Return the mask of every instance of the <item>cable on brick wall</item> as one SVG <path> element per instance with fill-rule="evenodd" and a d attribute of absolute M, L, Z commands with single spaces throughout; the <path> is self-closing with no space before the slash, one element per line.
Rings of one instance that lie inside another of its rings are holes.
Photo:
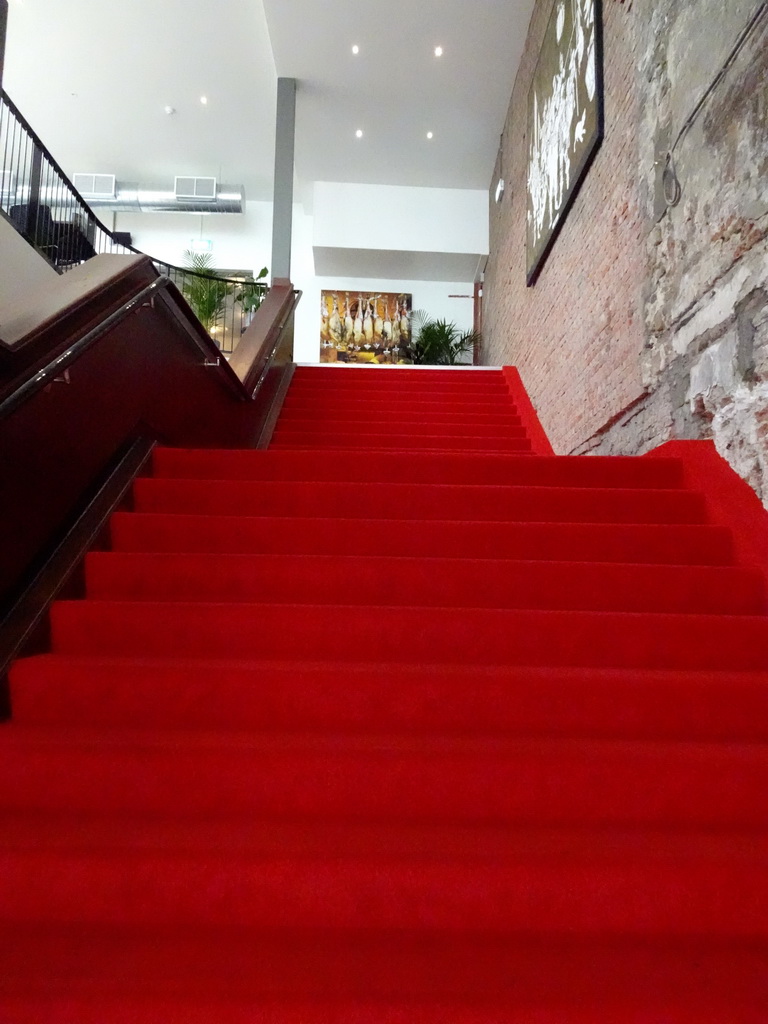
<path fill-rule="evenodd" d="M 662 178 L 665 201 L 668 209 L 677 206 L 682 198 L 682 187 L 677 176 L 674 158 L 675 151 L 682 140 L 689 132 L 709 99 L 719 86 L 746 43 L 748 39 L 768 10 L 768 2 L 763 2 L 758 5 L 717 74 L 713 79 L 684 123 L 666 157 Z"/>

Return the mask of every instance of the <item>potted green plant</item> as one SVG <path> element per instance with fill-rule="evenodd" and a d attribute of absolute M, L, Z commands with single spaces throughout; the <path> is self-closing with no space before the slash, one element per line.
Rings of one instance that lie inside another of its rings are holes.
<path fill-rule="evenodd" d="M 455 323 L 440 319 L 432 319 L 422 311 L 415 311 L 412 318 L 413 336 L 406 353 L 414 364 L 431 365 L 456 365 L 462 362 L 461 357 L 472 350 L 479 339 L 479 333 L 473 330 L 461 332 Z"/>
<path fill-rule="evenodd" d="M 241 288 L 235 295 L 235 300 L 240 304 L 246 326 L 250 323 L 254 314 L 261 304 L 267 291 L 266 278 L 268 274 L 268 267 L 263 267 L 257 276 L 244 282 Z"/>
<path fill-rule="evenodd" d="M 220 324 L 224 316 L 227 297 L 232 293 L 232 286 L 220 277 L 212 264 L 213 257 L 210 253 L 188 250 L 184 252 L 185 267 L 192 272 L 183 276 L 182 293 L 204 327 L 209 333 Z"/>

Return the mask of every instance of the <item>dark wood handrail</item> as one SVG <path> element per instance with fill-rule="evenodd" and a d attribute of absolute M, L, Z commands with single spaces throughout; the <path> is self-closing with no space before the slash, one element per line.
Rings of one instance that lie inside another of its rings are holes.
<path fill-rule="evenodd" d="M 73 319 L 57 318 L 39 340 L 36 364 L 15 365 L 0 380 L 0 463 L 4 468 L 0 482 L 0 615 L 29 580 L 29 572 L 44 559 L 98 477 L 119 451 L 138 437 L 168 445 L 228 447 L 256 447 L 286 375 L 290 373 L 292 353 L 291 315 L 299 294 L 286 283 L 282 301 L 267 305 L 239 355 L 245 383 L 227 362 L 172 282 L 161 278 L 147 260 L 131 278 L 122 277 L 120 299 L 105 284 L 109 302 L 97 295 Z"/>
<path fill-rule="evenodd" d="M 78 518 L 98 482 L 116 471 L 120 478 L 116 501 L 120 499 L 141 460 L 127 464 L 120 453 L 157 442 L 169 445 L 229 447 L 254 447 L 265 435 L 292 369 L 292 316 L 300 294 L 288 281 L 279 281 L 239 340 L 231 367 L 173 280 L 174 274 L 131 247 L 120 247 L 124 255 L 102 255 L 103 266 L 90 261 L 70 270 L 42 293 L 21 297 L 6 310 L 7 344 L 0 344 L 0 586 L 0 617 L 6 610 L 15 624 L 13 651 L 35 631 L 47 602 L 62 580 L 71 578 L 77 558 L 63 557 L 62 536 L 81 531 Z M 73 187 L 71 197 L 89 213 L 89 222 L 110 235 Z M 38 586 L 42 564 L 52 565 L 45 587 Z M 91 531 L 100 529 L 107 514 L 101 506 Z M 38 149 L 45 148 L 25 123 Z M 65 177 L 51 157 L 51 166 Z"/>
<path fill-rule="evenodd" d="M 169 279 L 160 277 L 128 301 L 94 328 L 78 339 L 43 367 L 16 384 L 13 390 L 0 401 L 0 420 L 11 414 L 38 391 L 52 383 L 74 362 L 104 335 L 137 308 L 153 297 L 156 292 L 169 284 Z"/>
<path fill-rule="evenodd" d="M 44 347 L 47 335 L 54 339 L 47 347 L 37 351 L 37 359 L 15 369 L 14 378 L 3 387 L 0 382 L 0 419 L 10 414 L 37 391 L 54 381 L 88 349 L 120 322 L 146 304 L 161 301 L 202 355 L 206 366 L 216 368 L 224 384 L 240 400 L 251 400 L 255 397 L 279 345 L 301 294 L 287 281 L 280 281 L 268 294 L 242 338 L 229 362 L 225 359 L 188 304 L 180 290 L 167 275 L 160 275 L 96 322 L 86 322 L 83 332 L 82 314 L 97 294 L 93 289 L 72 297 L 70 302 L 34 328 L 31 337 Z M 128 275 L 121 271 L 101 284 L 103 291 Z M 137 268 L 150 275 L 158 273 L 145 256 Z M 28 346 L 26 337 L 17 347 L 17 358 Z M 61 341 L 67 334 L 69 322 L 71 340 Z"/>
<path fill-rule="evenodd" d="M 72 343 L 46 365 L 16 384 L 15 388 L 0 401 L 0 420 L 11 413 L 38 391 L 52 383 L 102 337 L 139 308 L 162 296 L 164 290 L 178 291 L 167 276 L 160 276 L 95 327 Z M 206 365 L 219 368 L 226 382 L 239 398 L 254 397 L 243 386 L 196 319 L 177 314 L 176 318 L 206 360 Z M 171 308 L 176 313 L 181 295 L 177 294 Z"/>
<path fill-rule="evenodd" d="M 251 398 L 257 390 L 263 375 L 299 300 L 301 292 L 294 289 L 290 281 L 283 279 L 276 279 L 267 295 L 255 314 L 253 321 L 242 337 L 229 361 L 229 365 Z"/>
<path fill-rule="evenodd" d="M 0 361 L 3 365 L 20 368 L 28 363 L 30 350 L 40 356 L 39 345 L 46 336 L 62 337 L 95 326 L 97 321 L 158 276 L 148 256 L 119 256 L 102 254 L 78 267 L 66 275 L 50 275 L 45 286 L 38 285 L 33 292 L 20 291 L 16 298 L 5 303 L 3 309 L 3 337 L 0 341 Z"/>

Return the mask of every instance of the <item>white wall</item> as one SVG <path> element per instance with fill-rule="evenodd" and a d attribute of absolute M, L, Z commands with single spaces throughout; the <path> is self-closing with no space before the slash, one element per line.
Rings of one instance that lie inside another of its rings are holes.
<path fill-rule="evenodd" d="M 461 330 L 471 329 L 473 323 L 473 303 L 471 299 L 451 299 L 449 295 L 472 295 L 473 282 L 443 282 L 365 277 L 319 277 L 315 275 L 311 247 L 445 253 L 488 253 L 487 191 L 371 185 L 316 181 L 314 186 L 312 216 L 294 217 L 294 282 L 305 291 L 296 318 L 295 351 L 298 362 L 319 361 L 319 315 L 321 290 L 385 292 L 405 292 L 413 294 L 413 309 L 422 309 L 431 316 L 455 322 Z"/>
<path fill-rule="evenodd" d="M 117 214 L 116 231 L 131 231 L 132 245 L 151 256 L 178 266 L 184 266 L 184 250 L 190 247 L 191 239 L 204 238 L 213 239 L 213 264 L 218 268 L 249 270 L 257 274 L 265 265 L 269 266 L 271 253 L 272 203 L 247 201 L 243 215 L 223 214 L 216 215 L 143 213 Z"/>
<path fill-rule="evenodd" d="M 320 297 L 316 281 L 312 240 L 314 221 L 312 216 L 304 211 L 304 206 L 294 205 L 293 217 L 291 273 L 293 284 L 301 290 L 303 294 L 296 311 L 294 325 L 294 357 L 296 361 L 304 362 L 319 361 L 319 329 L 317 325 L 319 315 Z"/>
<path fill-rule="evenodd" d="M 315 246 L 437 252 L 487 253 L 489 244 L 488 203 L 487 191 L 355 184 L 316 181 L 314 191 L 314 242 Z"/>

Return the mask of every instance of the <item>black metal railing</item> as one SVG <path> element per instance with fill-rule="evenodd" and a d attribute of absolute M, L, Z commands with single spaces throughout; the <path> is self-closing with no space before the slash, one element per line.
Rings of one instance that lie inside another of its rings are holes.
<path fill-rule="evenodd" d="M 22 236 L 44 256 L 60 274 L 97 255 L 109 253 L 147 255 L 122 240 L 101 222 L 4 90 L 0 95 L 0 209 Z M 265 282 L 246 276 L 235 278 L 219 277 L 214 270 L 201 271 L 176 266 L 150 256 L 159 273 L 171 279 L 185 297 L 207 331 L 223 353 L 231 354 L 268 290 Z"/>
<path fill-rule="evenodd" d="M 153 263 L 161 274 L 168 277 L 179 289 L 206 330 L 223 354 L 232 355 L 242 335 L 250 324 L 256 309 L 260 306 L 268 290 L 266 283 L 248 277 L 234 278 L 221 277 L 213 272 L 200 272 L 170 264 L 151 257 Z M 126 247 L 127 252 L 140 253 L 136 248 Z"/>

